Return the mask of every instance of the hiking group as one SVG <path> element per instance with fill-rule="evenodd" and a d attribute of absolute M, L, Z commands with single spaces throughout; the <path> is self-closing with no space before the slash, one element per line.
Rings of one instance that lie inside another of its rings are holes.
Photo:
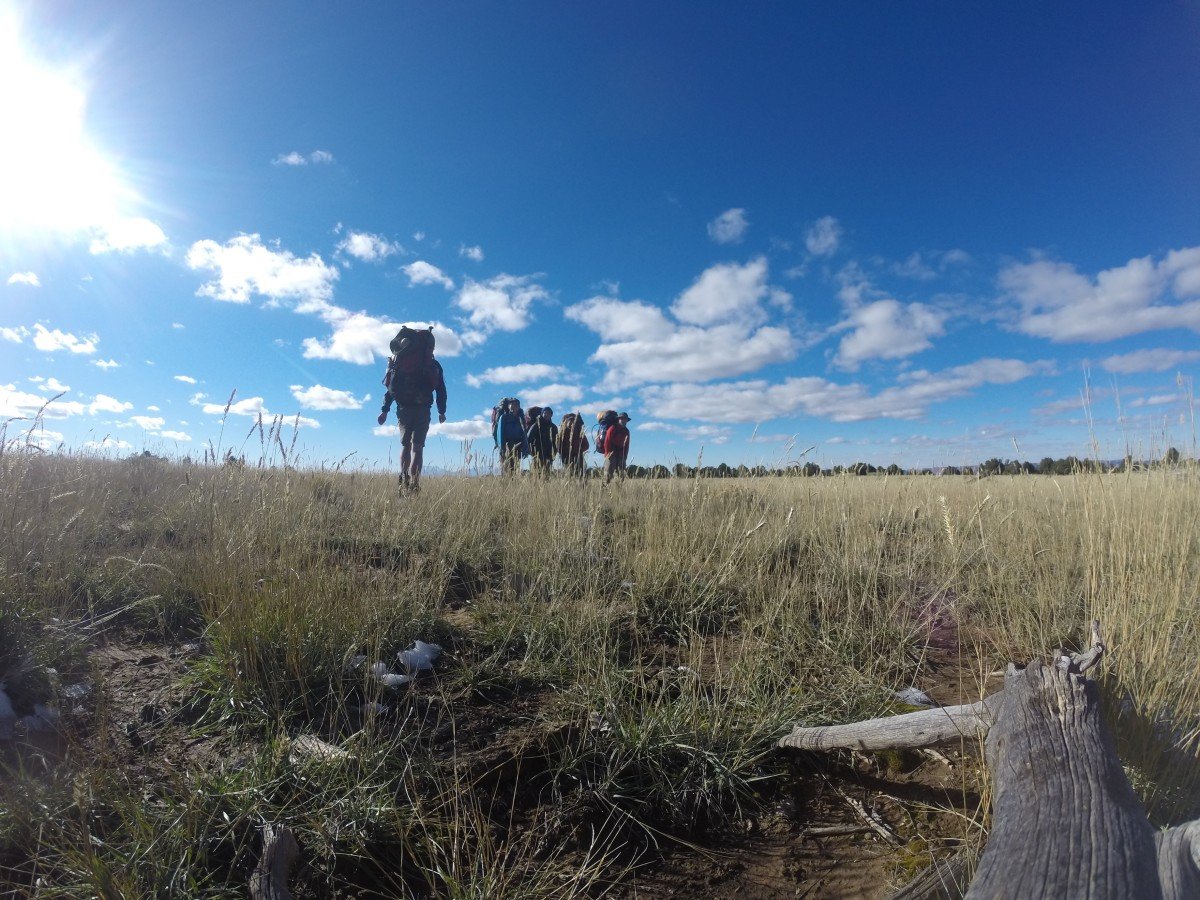
<path fill-rule="evenodd" d="M 492 411 L 492 428 L 495 445 L 500 454 L 502 473 L 512 475 L 520 473 L 523 457 L 530 457 L 530 472 L 535 475 L 547 475 L 554 471 L 555 459 L 561 460 L 561 472 L 576 477 L 585 477 L 588 471 L 586 453 L 590 446 L 582 414 L 575 412 L 565 414 L 558 425 L 553 422 L 553 408 L 532 406 L 525 412 L 517 398 L 506 397 Z M 631 437 L 627 425 L 630 420 L 628 413 L 606 410 L 598 415 L 594 433 L 596 451 L 604 455 L 604 472 L 605 484 L 625 474 Z"/>
<path fill-rule="evenodd" d="M 419 492 L 423 462 L 423 450 L 431 423 L 431 408 L 436 401 L 439 424 L 446 421 L 447 392 L 442 367 L 434 356 L 435 343 L 432 327 L 422 330 L 404 326 L 389 344 L 391 352 L 383 381 L 385 392 L 377 423 L 383 426 L 393 403 L 397 406 L 396 419 L 402 448 L 399 487 L 402 492 Z M 545 476 L 553 472 L 555 459 L 561 460 L 563 473 L 583 479 L 588 473 L 586 454 L 590 445 L 581 413 L 568 413 L 555 425 L 552 408 L 534 406 L 525 412 L 517 398 L 505 398 L 492 411 L 492 434 L 500 456 L 502 474 L 515 475 L 521 471 L 523 457 L 530 457 L 530 473 Z M 605 484 L 625 475 L 630 441 L 628 413 L 606 410 L 598 415 L 594 433 L 595 450 L 603 455 Z"/>

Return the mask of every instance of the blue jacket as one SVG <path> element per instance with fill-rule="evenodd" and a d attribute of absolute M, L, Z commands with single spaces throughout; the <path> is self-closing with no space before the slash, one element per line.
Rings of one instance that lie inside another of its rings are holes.
<path fill-rule="evenodd" d="M 521 417 L 514 413 L 506 411 L 497 418 L 493 434 L 496 447 L 520 445 L 522 456 L 528 455 L 528 445 Z"/>

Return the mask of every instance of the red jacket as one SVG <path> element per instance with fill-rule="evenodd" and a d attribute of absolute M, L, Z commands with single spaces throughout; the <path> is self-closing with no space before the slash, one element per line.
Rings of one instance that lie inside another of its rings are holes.
<path fill-rule="evenodd" d="M 604 453 L 606 458 L 613 458 L 620 462 L 624 462 L 627 458 L 630 439 L 630 431 L 619 422 L 608 427 L 604 433 L 603 444 Z"/>

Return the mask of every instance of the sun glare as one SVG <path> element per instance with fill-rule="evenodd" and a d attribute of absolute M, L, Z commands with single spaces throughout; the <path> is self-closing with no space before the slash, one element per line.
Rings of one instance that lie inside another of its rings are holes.
<path fill-rule="evenodd" d="M 85 127 L 86 93 L 79 73 L 48 67 L 34 56 L 24 40 L 18 23 L 10 16 L 0 20 L 0 118 L 6 135 L 0 142 L 0 231 L 80 230 L 103 228 L 121 216 L 122 185 L 117 173 L 88 138 Z"/>

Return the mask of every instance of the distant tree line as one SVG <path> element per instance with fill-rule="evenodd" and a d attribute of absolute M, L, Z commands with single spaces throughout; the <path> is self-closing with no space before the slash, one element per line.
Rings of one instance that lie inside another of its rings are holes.
<path fill-rule="evenodd" d="M 1178 466 L 1187 462 L 1176 448 L 1170 447 L 1160 460 L 1135 460 L 1131 455 L 1119 460 L 1099 460 L 1069 456 L 1057 459 L 1047 456 L 1037 463 L 1026 460 L 991 458 L 976 465 L 929 468 L 904 468 L 894 463 L 883 467 L 861 462 L 824 468 L 813 462 L 776 467 L 720 464 L 715 466 L 693 466 L 678 462 L 669 468 L 663 465 L 643 466 L 630 464 L 626 472 L 632 478 L 694 478 L 811 477 L 920 474 L 925 475 L 968 475 L 982 477 L 998 475 L 1065 475 L 1079 473 L 1115 473 Z"/>

